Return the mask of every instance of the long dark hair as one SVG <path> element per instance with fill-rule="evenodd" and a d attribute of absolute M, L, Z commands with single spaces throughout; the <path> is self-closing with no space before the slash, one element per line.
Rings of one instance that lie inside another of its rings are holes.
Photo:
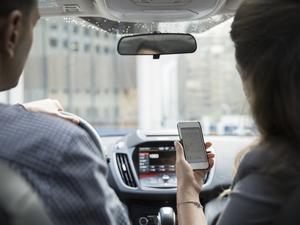
<path fill-rule="evenodd" d="M 260 131 L 262 136 L 262 141 L 267 142 L 275 138 L 279 138 L 284 139 L 297 146 L 300 146 L 300 2 L 297 0 L 245 0 L 238 10 L 232 25 L 231 37 L 235 44 L 236 50 L 236 59 L 250 104 L 253 116 Z"/>

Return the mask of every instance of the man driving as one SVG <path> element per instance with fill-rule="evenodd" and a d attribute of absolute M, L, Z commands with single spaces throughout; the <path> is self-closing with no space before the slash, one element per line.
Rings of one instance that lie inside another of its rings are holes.
<path fill-rule="evenodd" d="M 94 225 L 129 224 L 127 213 L 114 192 L 109 186 L 106 179 L 107 167 L 102 153 L 93 153 L 99 151 L 87 133 L 75 124 L 60 118 L 36 112 L 29 112 L 23 105 L 0 105 L 0 159 L 6 161 L 14 169 L 20 172 L 41 198 L 45 205 L 53 224 L 69 225 L 84 224 Z M 37 5 L 37 0 L 2 0 L 0 10 L 0 91 L 5 91 L 17 86 L 32 44 L 34 27 L 40 17 Z"/>

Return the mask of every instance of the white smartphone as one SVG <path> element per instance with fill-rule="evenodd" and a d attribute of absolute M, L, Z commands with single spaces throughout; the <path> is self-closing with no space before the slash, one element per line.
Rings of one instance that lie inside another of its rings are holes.
<path fill-rule="evenodd" d="M 202 131 L 201 125 L 199 121 L 187 121 L 185 122 L 179 122 L 177 125 L 179 136 L 183 145 L 185 157 L 186 159 L 190 164 L 194 170 L 203 169 L 208 169 L 209 165 L 208 160 L 208 156 L 207 156 L 205 144 Z"/>

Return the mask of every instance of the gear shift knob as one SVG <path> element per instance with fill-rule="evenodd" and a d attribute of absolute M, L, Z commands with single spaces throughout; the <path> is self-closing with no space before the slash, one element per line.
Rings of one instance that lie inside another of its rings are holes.
<path fill-rule="evenodd" d="M 158 214 L 158 225 L 175 225 L 176 223 L 176 218 L 175 213 L 173 209 L 174 208 L 168 207 L 164 207 L 160 208 L 160 210 Z"/>

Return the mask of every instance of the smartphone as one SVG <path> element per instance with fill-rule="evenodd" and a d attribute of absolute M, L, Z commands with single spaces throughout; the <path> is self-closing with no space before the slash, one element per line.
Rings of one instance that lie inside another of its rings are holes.
<path fill-rule="evenodd" d="M 208 160 L 208 156 L 207 156 L 205 144 L 202 131 L 201 125 L 199 121 L 187 121 L 185 122 L 179 122 L 177 125 L 179 136 L 183 145 L 185 157 L 186 159 L 190 164 L 194 170 L 203 169 L 208 169 L 209 165 Z"/>

